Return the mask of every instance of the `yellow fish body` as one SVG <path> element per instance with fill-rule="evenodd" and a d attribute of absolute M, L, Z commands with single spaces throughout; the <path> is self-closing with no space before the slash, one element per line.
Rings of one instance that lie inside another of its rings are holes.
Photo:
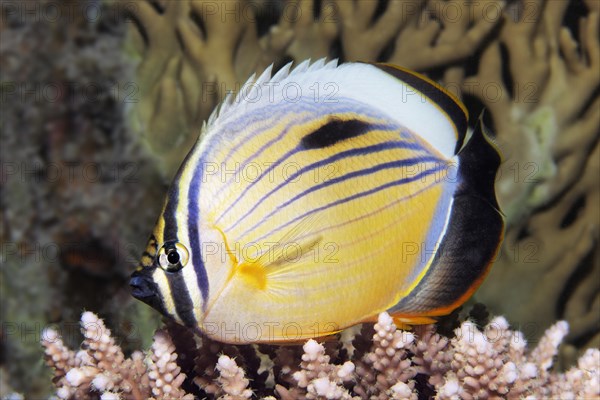
<path fill-rule="evenodd" d="M 488 140 L 480 120 L 468 142 L 464 143 L 468 119 L 465 107 L 451 95 L 418 74 L 389 65 L 318 61 L 311 65 L 306 61 L 291 71 L 289 64 L 271 77 L 271 68 L 243 86 L 237 98 L 228 98 L 203 127 L 203 133 L 177 173 L 152 236 L 131 281 L 133 295 L 186 326 L 192 327 L 217 340 L 232 343 L 293 341 L 327 335 L 372 318 L 386 310 L 402 321 L 415 323 L 431 321 L 431 317 L 446 314 L 464 302 L 482 282 L 502 238 L 503 222 L 495 197 L 494 180 L 501 158 Z"/>

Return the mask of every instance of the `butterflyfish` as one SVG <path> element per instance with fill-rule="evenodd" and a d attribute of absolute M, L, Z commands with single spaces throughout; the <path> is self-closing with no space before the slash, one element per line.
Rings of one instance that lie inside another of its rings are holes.
<path fill-rule="evenodd" d="M 469 130 L 467 108 L 454 96 L 424 76 L 389 64 L 319 62 L 304 62 L 292 69 L 290 63 L 273 74 L 272 66 L 243 85 L 236 96 L 229 95 L 203 126 L 199 137 L 174 178 L 157 223 L 130 283 L 133 295 L 178 322 L 219 341 L 231 343 L 290 342 L 329 335 L 350 326 L 375 319 L 380 312 L 387 311 L 401 324 L 428 323 L 463 304 L 481 283 L 497 253 L 503 234 L 503 220 L 495 195 L 494 182 L 501 158 L 481 118 Z"/>

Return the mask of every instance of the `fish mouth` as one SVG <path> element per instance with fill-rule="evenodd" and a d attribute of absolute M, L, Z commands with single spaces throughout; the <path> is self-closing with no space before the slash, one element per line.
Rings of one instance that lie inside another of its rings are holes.
<path fill-rule="evenodd" d="M 159 293 L 157 285 L 149 275 L 143 271 L 135 271 L 132 275 L 129 283 L 133 297 L 134 297 L 156 309 L 162 309 L 162 302 L 158 293 Z"/>

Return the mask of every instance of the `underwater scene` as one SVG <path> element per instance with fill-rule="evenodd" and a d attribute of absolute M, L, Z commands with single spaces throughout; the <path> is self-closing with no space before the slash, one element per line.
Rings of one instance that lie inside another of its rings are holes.
<path fill-rule="evenodd" d="M 0 5 L 0 399 L 468 399 L 600 399 L 600 0 L 1 0 Z"/>

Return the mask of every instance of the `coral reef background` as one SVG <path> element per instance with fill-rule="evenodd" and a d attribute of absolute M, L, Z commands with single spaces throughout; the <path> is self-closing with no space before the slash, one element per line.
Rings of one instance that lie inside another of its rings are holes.
<path fill-rule="evenodd" d="M 599 182 L 600 84 L 599 0 L 376 0 L 220 1 L 196 0 L 73 1 L 69 0 L 7 1 L 0 2 L 0 186 L 2 203 L 0 237 L 0 397 L 17 390 L 34 399 L 51 393 L 51 372 L 44 366 L 40 338 L 50 324 L 69 348 L 77 348 L 82 339 L 78 322 L 82 309 L 98 313 L 106 322 L 124 353 L 150 348 L 159 319 L 151 309 L 131 299 L 127 282 L 162 204 L 168 181 L 196 138 L 201 123 L 225 95 L 272 62 L 277 68 L 288 62 L 321 57 L 394 63 L 423 72 L 462 98 L 474 117 L 485 107 L 504 158 L 497 185 L 500 203 L 507 219 L 506 238 L 491 273 L 475 297 L 495 315 L 502 315 L 534 344 L 556 320 L 567 320 L 571 329 L 561 349 L 561 362 L 567 369 L 587 348 L 600 346 Z"/>

